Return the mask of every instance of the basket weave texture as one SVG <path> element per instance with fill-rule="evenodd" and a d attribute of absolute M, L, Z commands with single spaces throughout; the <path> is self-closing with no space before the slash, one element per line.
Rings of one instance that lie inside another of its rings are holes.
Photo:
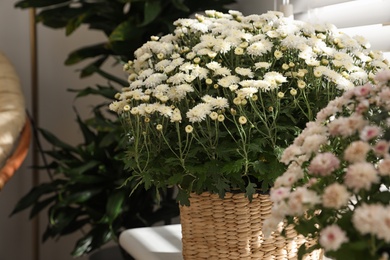
<path fill-rule="evenodd" d="M 191 194 L 190 202 L 190 206 L 180 206 L 180 217 L 182 228 L 182 236 L 183 256 L 185 260 L 199 260 L 204 259 L 213 260 L 230 259 L 251 260 L 256 259 L 269 260 L 267 259 L 284 260 L 297 259 L 297 251 L 300 245 L 307 241 L 302 237 L 297 235 L 292 227 L 287 229 L 286 237 L 279 234 L 275 233 L 270 237 L 265 239 L 262 234 L 261 228 L 264 220 L 269 216 L 272 205 L 268 195 L 256 194 L 250 203 L 243 193 L 226 193 L 225 198 L 221 199 L 217 194 L 211 194 L 206 192 L 201 194 Z M 323 256 L 322 251 L 317 250 L 304 257 L 305 260 L 321 260 Z"/>

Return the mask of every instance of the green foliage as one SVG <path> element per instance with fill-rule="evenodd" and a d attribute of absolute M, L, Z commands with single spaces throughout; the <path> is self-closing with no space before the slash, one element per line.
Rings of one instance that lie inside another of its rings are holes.
<path fill-rule="evenodd" d="M 179 214 L 176 200 L 170 196 L 170 191 L 160 192 L 158 202 L 155 190 L 146 190 L 141 187 L 135 189 L 131 197 L 128 196 L 135 187 L 136 183 L 132 180 L 125 186 L 121 187 L 122 183 L 128 178 L 129 172 L 124 169 L 122 160 L 123 152 L 123 143 L 118 122 L 110 120 L 97 108 L 94 112 L 94 117 L 84 121 L 77 115 L 77 121 L 84 138 L 83 142 L 75 146 L 65 143 L 46 130 L 40 129 L 39 131 L 46 141 L 52 145 L 53 149 L 43 152 L 52 159 L 51 163 L 41 167 L 53 172 L 51 180 L 35 187 L 19 201 L 12 213 L 13 214 L 31 207 L 30 218 L 48 208 L 49 222 L 43 237 L 43 241 L 52 238 L 56 238 L 79 230 L 83 230 L 81 238 L 77 242 L 72 253 L 73 256 L 80 256 L 96 249 L 111 240 L 116 240 L 120 232 L 124 229 L 151 225 L 159 221 L 169 222 L 171 218 Z"/>
<path fill-rule="evenodd" d="M 196 1 L 190 0 L 97 0 L 89 1 L 77 0 L 73 1 L 61 0 L 23 0 L 16 3 L 16 8 L 40 8 L 37 16 L 37 20 L 48 27 L 57 29 L 61 28 L 65 29 L 66 35 L 70 35 L 76 31 L 82 25 L 86 25 L 91 29 L 101 31 L 107 36 L 107 41 L 104 42 L 82 47 L 70 53 L 65 63 L 69 65 L 78 63 L 90 58 L 94 59 L 94 61 L 82 69 L 80 75 L 85 76 L 90 75 L 88 71 L 92 64 L 98 68 L 110 57 L 115 57 L 121 61 L 126 62 L 133 58 L 134 51 L 146 41 L 149 40 L 151 35 L 163 35 L 171 32 L 173 28 L 173 23 L 176 19 L 187 17 L 192 14 L 204 10 L 210 9 L 222 11 L 226 11 L 226 5 L 236 2 L 233 0 L 200 0 Z"/>

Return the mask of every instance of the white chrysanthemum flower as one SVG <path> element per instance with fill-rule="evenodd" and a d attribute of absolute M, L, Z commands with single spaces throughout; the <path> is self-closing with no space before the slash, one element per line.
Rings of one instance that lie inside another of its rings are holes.
<path fill-rule="evenodd" d="M 164 59 L 166 60 L 161 60 L 161 61 L 155 64 L 155 70 L 158 71 L 164 71 L 165 67 L 167 67 L 171 62 L 171 60 L 170 60 Z"/>
<path fill-rule="evenodd" d="M 154 73 L 154 70 L 150 68 L 145 70 L 144 70 L 139 74 L 138 78 L 143 80 L 148 77 Z"/>
<path fill-rule="evenodd" d="M 252 70 L 248 68 L 236 67 L 235 70 L 236 73 L 242 76 L 246 76 L 247 77 L 252 78 L 254 77 L 254 73 L 251 71 Z"/>
<path fill-rule="evenodd" d="M 126 104 L 127 106 L 127 102 L 123 100 L 119 100 L 121 101 L 113 101 L 111 104 L 110 102 L 109 109 L 112 111 L 119 113 L 119 114 L 123 112 L 123 108 Z"/>
<path fill-rule="evenodd" d="M 221 68 L 221 64 L 215 61 L 213 61 L 208 63 L 207 62 L 206 67 L 211 70 L 216 71 L 216 70 Z"/>
<path fill-rule="evenodd" d="M 234 75 L 230 76 L 227 76 L 222 78 L 218 80 L 218 84 L 223 87 L 226 88 L 230 87 L 230 86 L 238 83 L 240 79 L 240 78 Z"/>
<path fill-rule="evenodd" d="M 263 91 L 269 90 L 270 88 L 270 83 L 268 81 L 264 80 L 244 80 L 239 82 L 240 85 L 245 88 L 252 87 L 259 89 Z"/>
<path fill-rule="evenodd" d="M 180 57 L 179 57 L 177 58 L 176 58 L 172 60 L 170 65 L 175 67 L 176 68 L 178 66 L 182 65 L 184 61 L 184 59 Z"/>
<path fill-rule="evenodd" d="M 213 46 L 213 50 L 217 52 L 223 53 L 227 53 L 231 48 L 232 46 L 230 42 L 226 41 L 223 39 L 217 39 L 214 44 Z"/>
<path fill-rule="evenodd" d="M 173 109 L 169 106 L 163 104 L 157 103 L 155 105 L 155 110 L 158 111 L 161 116 L 167 117 L 171 117 L 173 113 Z"/>
<path fill-rule="evenodd" d="M 181 122 L 182 118 L 180 110 L 177 108 L 176 107 L 173 111 L 171 116 L 170 117 L 170 122 Z"/>
<path fill-rule="evenodd" d="M 212 107 L 212 105 L 208 103 L 201 103 L 188 110 L 187 114 L 186 112 L 186 117 L 188 118 L 191 123 L 200 122 L 204 120 L 205 120 L 206 116 L 211 113 Z"/>
<path fill-rule="evenodd" d="M 221 68 L 215 70 L 214 73 L 216 75 L 227 76 L 231 75 L 231 72 L 229 68 L 225 67 L 221 67 Z"/>
<path fill-rule="evenodd" d="M 273 71 L 271 72 L 267 72 L 264 76 L 264 80 L 270 82 L 271 84 L 271 89 L 274 81 L 277 85 L 276 86 L 285 82 L 287 82 L 287 78 L 282 75 L 282 74 L 278 72 Z"/>
<path fill-rule="evenodd" d="M 208 77 L 209 71 L 208 69 L 198 66 L 196 66 L 192 69 L 191 74 L 191 75 L 201 80 L 204 79 L 206 79 Z"/>
<path fill-rule="evenodd" d="M 167 78 L 166 74 L 159 73 L 156 73 L 152 74 L 144 80 L 144 85 L 147 87 L 152 87 L 156 86 L 160 84 L 167 79 Z"/>
<path fill-rule="evenodd" d="M 189 84 L 179 84 L 181 85 L 176 85 L 171 87 L 167 93 L 169 100 L 173 100 L 178 101 L 183 99 L 186 97 L 187 93 L 195 91 L 194 90 L 194 88 Z"/>
<path fill-rule="evenodd" d="M 298 35 L 290 34 L 283 39 L 282 38 L 281 45 L 283 46 L 292 49 L 298 49 L 298 46 L 306 42 L 306 40 L 305 38 Z"/>
<path fill-rule="evenodd" d="M 254 87 L 247 87 L 239 89 L 236 91 L 236 95 L 238 96 L 242 96 L 248 98 L 253 96 L 253 94 L 258 93 L 259 89 Z"/>
<path fill-rule="evenodd" d="M 222 97 L 219 97 L 215 98 L 208 95 L 207 95 L 202 98 L 208 105 L 209 103 L 212 107 L 212 109 L 223 109 L 229 107 L 229 104 L 227 99 Z"/>
<path fill-rule="evenodd" d="M 272 50 L 273 45 L 270 41 L 265 39 L 260 42 L 255 42 L 250 44 L 247 49 L 247 53 L 250 55 L 257 56 L 261 56 Z"/>
<path fill-rule="evenodd" d="M 179 72 L 175 74 L 170 77 L 165 81 L 168 83 L 170 83 L 174 85 L 178 85 L 184 83 L 186 83 L 186 74 L 184 73 Z"/>
<path fill-rule="evenodd" d="M 261 69 L 268 69 L 272 64 L 268 62 L 259 62 L 255 63 L 255 66 L 256 70 Z"/>
<path fill-rule="evenodd" d="M 161 42 L 156 41 L 152 41 L 151 43 L 150 41 L 148 46 L 152 52 L 156 54 L 160 53 L 166 55 L 168 55 L 174 51 L 174 46 L 172 43 L 166 42 L 161 41 Z"/>

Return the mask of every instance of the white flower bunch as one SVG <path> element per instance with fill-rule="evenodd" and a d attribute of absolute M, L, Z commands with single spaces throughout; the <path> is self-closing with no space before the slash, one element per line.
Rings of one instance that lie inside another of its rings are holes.
<path fill-rule="evenodd" d="M 117 112 L 123 120 L 125 131 L 130 136 L 128 164 L 138 175 L 141 182 L 159 187 L 178 184 L 181 192 L 185 193 L 207 191 L 223 194 L 230 189 L 238 189 L 250 196 L 257 188 L 267 192 L 274 179 L 284 170 L 277 160 L 281 151 L 314 116 L 330 100 L 358 84 L 363 84 L 371 80 L 374 72 L 389 66 L 381 53 L 369 50 L 367 42 L 360 37 L 352 38 L 340 32 L 332 25 L 316 25 L 285 19 L 281 13 L 269 12 L 265 14 L 245 16 L 235 10 L 225 13 L 206 11 L 205 15 L 197 15 L 195 19 L 178 19 L 173 34 L 153 38 L 135 52 L 135 59 L 123 65 L 128 74 L 129 86 L 116 95 L 117 100 L 110 105 L 110 109 Z"/>
<path fill-rule="evenodd" d="M 376 85 L 366 84 L 348 91 L 343 95 L 330 102 L 326 107 L 319 112 L 315 121 L 311 122 L 284 152 L 280 160 L 289 166 L 285 173 L 277 178 L 271 191 L 271 199 L 274 203 L 271 216 L 264 224 L 268 231 L 276 230 L 278 224 L 286 218 L 289 223 L 293 223 L 298 232 L 309 237 L 318 238 L 319 246 L 325 249 L 327 255 L 336 259 L 384 259 L 390 251 L 390 121 L 390 69 L 376 74 Z"/>

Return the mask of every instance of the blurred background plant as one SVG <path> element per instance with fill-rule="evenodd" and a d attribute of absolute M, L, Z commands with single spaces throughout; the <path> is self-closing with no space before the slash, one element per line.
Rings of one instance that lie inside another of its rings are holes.
<path fill-rule="evenodd" d="M 128 85 L 127 81 L 103 69 L 105 62 L 113 59 L 115 64 L 126 62 L 133 58 L 134 51 L 153 35 L 162 35 L 171 32 L 175 20 L 203 10 L 212 9 L 226 12 L 226 5 L 236 2 L 232 0 L 119 0 L 73 1 L 61 0 L 27 0 L 17 2 L 15 6 L 22 9 L 37 8 L 37 22 L 54 29 L 64 29 L 67 37 L 83 25 L 87 25 L 89 29 L 103 32 L 107 41 L 83 47 L 71 52 L 65 62 L 66 65 L 73 65 L 82 61 L 93 60 L 80 70 L 80 77 L 87 77 L 97 72 L 108 83 L 71 90 L 77 93 L 76 97 L 80 98 L 92 95 L 102 97 L 104 101 L 95 105 L 90 118 L 83 120 L 75 108 L 77 122 L 83 136 L 83 141 L 76 145 L 66 143 L 45 129 L 36 129 L 37 133 L 36 138 L 43 137 L 52 148 L 49 150 L 41 148 L 43 159 L 42 165 L 33 165 L 48 173 L 49 181 L 41 183 L 35 187 L 19 201 L 11 215 L 30 208 L 30 218 L 47 211 L 49 221 L 42 240 L 55 239 L 81 230 L 81 238 L 76 242 L 72 255 L 77 256 L 89 254 L 110 241 L 117 241 L 118 236 L 122 230 L 135 227 L 148 226 L 158 223 L 168 224 L 179 213 L 177 204 L 172 195 L 172 190 L 149 190 L 139 187 L 129 196 L 136 183 L 128 182 L 126 186 L 120 186 L 129 175 L 124 169 L 122 158 L 124 154 L 120 122 L 106 108 L 120 88 Z M 51 157 L 50 162 L 46 162 L 46 156 Z"/>

